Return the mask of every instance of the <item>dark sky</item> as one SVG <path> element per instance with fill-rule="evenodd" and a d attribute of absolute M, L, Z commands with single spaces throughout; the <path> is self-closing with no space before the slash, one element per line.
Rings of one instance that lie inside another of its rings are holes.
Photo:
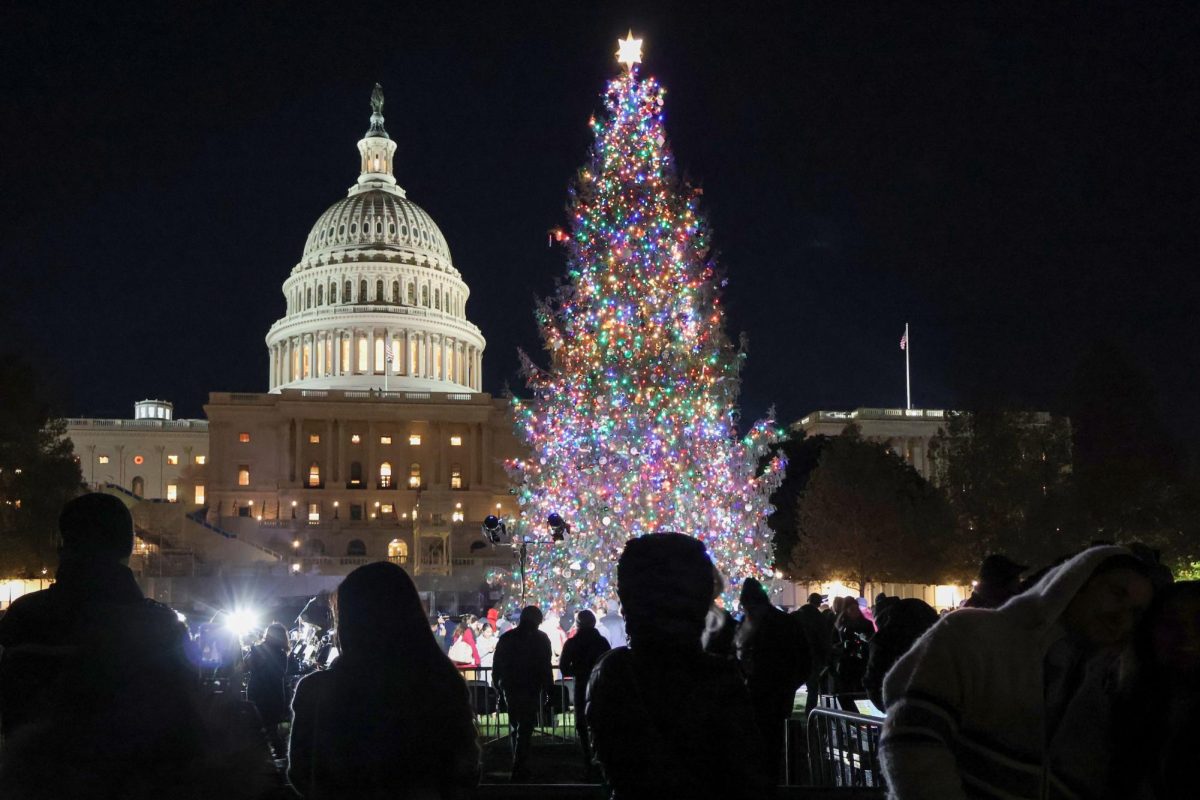
<path fill-rule="evenodd" d="M 903 356 L 897 345 L 906 320 L 912 323 L 914 403 L 924 407 L 960 407 L 979 398 L 1054 408 L 1083 349 L 1099 336 L 1115 338 L 1150 375 L 1174 424 L 1195 436 L 1200 398 L 1198 138 L 1200 129 L 1200 15 L 1195 4 L 798 3 L 653 5 L 644 3 L 458 4 L 438 15 L 401 4 L 328 4 L 310 14 L 301 3 L 244 3 L 112 4 L 27 4 L 4 12 L 0 107 L 0 250 L 6 342 L 33 355 L 65 392 L 67 413 L 127 416 L 136 398 L 172 398 L 181 416 L 198 416 L 208 391 L 266 391 L 265 332 L 285 309 L 280 288 L 317 217 L 354 182 L 372 83 L 383 83 L 400 185 L 439 222 L 472 295 L 467 313 L 486 335 L 485 389 L 518 384 L 516 348 L 538 349 L 532 306 L 565 271 L 562 250 L 546 248 L 546 230 L 563 223 L 567 184 L 591 142 L 586 124 L 614 67 L 615 39 L 631 27 L 646 39 L 644 69 L 667 85 L 667 126 L 679 165 L 702 186 L 721 264 L 727 273 L 731 332 L 750 336 L 742 402 L 748 417 L 775 403 L 786 422 L 812 409 L 903 404 Z"/>

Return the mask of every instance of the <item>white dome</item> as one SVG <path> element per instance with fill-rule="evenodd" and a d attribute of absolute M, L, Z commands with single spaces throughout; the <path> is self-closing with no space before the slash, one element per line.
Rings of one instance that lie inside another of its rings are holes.
<path fill-rule="evenodd" d="M 396 146 L 383 127 L 382 92 L 376 87 L 370 131 L 357 143 L 361 158 L 359 178 L 346 197 L 327 208 L 309 233 L 301 259 L 282 286 L 287 305 L 284 316 L 273 325 L 265 338 L 270 354 L 270 389 L 388 389 L 416 391 L 481 392 L 482 356 L 486 343 L 479 329 L 466 318 L 465 307 L 470 291 L 454 267 L 447 242 L 433 220 L 396 185 L 393 170 Z"/>
<path fill-rule="evenodd" d="M 337 202 L 321 215 L 309 234 L 303 253 L 304 260 L 318 254 L 345 249 L 401 249 L 434 256 L 436 260 L 451 261 L 448 246 L 439 228 L 422 208 L 406 198 L 401 191 L 393 187 L 361 191 Z"/>

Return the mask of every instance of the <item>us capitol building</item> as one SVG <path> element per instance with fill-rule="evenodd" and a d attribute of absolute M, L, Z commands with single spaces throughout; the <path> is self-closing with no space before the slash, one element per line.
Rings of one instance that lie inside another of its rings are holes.
<path fill-rule="evenodd" d="M 485 338 L 465 313 L 470 290 L 453 264 L 450 248 L 435 222 L 397 183 L 394 173 L 396 145 L 384 127 L 382 90 L 375 88 L 369 130 L 358 143 L 360 175 L 347 194 L 316 219 L 299 261 L 282 284 L 285 312 L 266 334 L 270 363 L 265 393 L 212 392 L 206 405 L 207 442 L 194 444 L 188 458 L 205 453 L 182 486 L 121 471 L 118 481 L 94 481 L 129 502 L 137 520 L 145 583 L 208 574 L 227 576 L 239 573 L 282 579 L 294 587 L 306 577 L 327 576 L 329 587 L 359 564 L 387 558 L 406 567 L 421 588 L 441 608 L 476 604 L 487 569 L 511 564 L 511 554 L 484 546 L 479 533 L 484 516 L 516 513 L 502 460 L 520 454 L 508 402 L 484 392 L 481 379 Z M 145 450 L 159 460 L 166 455 L 141 425 L 138 444 L 118 443 L 111 435 L 129 421 L 71 420 L 69 430 L 77 456 L 111 465 L 120 445 L 123 458 Z M 96 472 L 81 462 L 86 479 Z M 97 445 L 98 430 L 110 437 Z"/>

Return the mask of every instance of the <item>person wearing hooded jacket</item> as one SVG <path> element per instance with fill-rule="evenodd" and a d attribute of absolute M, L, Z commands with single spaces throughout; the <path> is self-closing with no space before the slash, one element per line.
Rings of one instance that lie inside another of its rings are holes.
<path fill-rule="evenodd" d="M 1124 548 L 1107 546 L 1087 549 L 1047 573 L 1034 587 L 996 610 L 961 609 L 939 621 L 894 666 L 884 680 L 884 698 L 889 708 L 880 743 L 881 760 L 892 800 L 966 800 L 970 798 L 1084 798 L 1104 796 L 1109 782 L 1113 663 L 1154 595 L 1145 564 Z"/>
<path fill-rule="evenodd" d="M 706 614 L 714 597 L 713 567 L 703 543 L 681 533 L 647 534 L 628 541 L 617 565 L 618 593 L 625 616 L 630 645 L 616 647 L 604 655 L 593 670 L 587 694 L 586 711 L 596 755 L 615 800 L 650 798 L 686 798 L 696 800 L 755 796 L 768 790 L 762 745 L 747 691 L 733 662 L 704 653 L 700 642 Z"/>

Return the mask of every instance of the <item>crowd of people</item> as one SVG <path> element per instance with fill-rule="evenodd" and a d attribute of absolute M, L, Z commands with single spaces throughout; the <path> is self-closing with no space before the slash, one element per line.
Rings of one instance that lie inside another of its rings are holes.
<path fill-rule="evenodd" d="M 145 598 L 124 563 L 133 548 L 132 519 L 118 499 L 94 493 L 69 502 L 61 515 L 61 563 L 52 588 L 20 598 L 0 620 L 0 796 L 7 798 L 169 797 L 442 798 L 469 796 L 481 778 L 481 751 L 467 679 L 483 678 L 502 696 L 510 731 L 513 782 L 530 779 L 534 729 L 554 684 L 554 669 L 574 681 L 573 702 L 582 758 L 589 777 L 602 778 L 616 799 L 651 797 L 723 798 L 770 794 L 782 778 L 787 720 L 816 709 L 823 696 L 847 711 L 862 711 L 867 700 L 886 713 L 879 750 L 890 796 L 899 800 L 1048 797 L 1147 800 L 1190 795 L 1188 760 L 1199 742 L 1192 716 L 1200 707 L 1200 583 L 1176 582 L 1145 548 L 1097 545 L 1039 570 L 997 555 L 984 559 L 974 593 L 963 608 L 940 614 L 918 598 L 811 596 L 789 615 L 754 578 L 742 581 L 736 617 L 720 601 L 726 585 L 700 540 L 674 532 L 630 539 L 616 566 L 617 600 L 577 610 L 567 623 L 533 605 L 522 609 L 515 624 L 499 613 L 429 620 L 410 576 L 397 565 L 381 561 L 354 569 L 327 602 L 304 609 L 316 633 L 299 644 L 283 625 L 271 624 L 245 655 L 246 697 L 202 692 L 185 626 L 170 608 Z M 300 649 L 317 664 L 295 683 Z M 800 688 L 808 689 L 802 711 L 794 707 Z"/>

